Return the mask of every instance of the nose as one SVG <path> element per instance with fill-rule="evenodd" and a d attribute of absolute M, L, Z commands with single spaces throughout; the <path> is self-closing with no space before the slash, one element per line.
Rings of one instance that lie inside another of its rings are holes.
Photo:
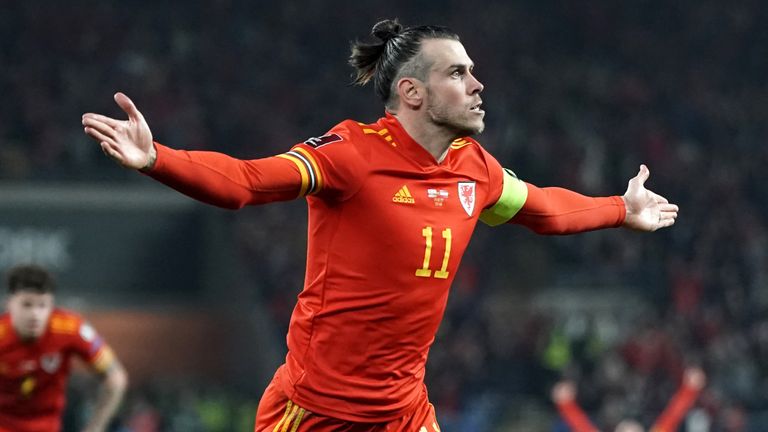
<path fill-rule="evenodd" d="M 31 315 L 32 320 L 36 323 L 43 322 L 45 321 L 48 312 L 46 308 L 36 308 Z"/>
<path fill-rule="evenodd" d="M 470 85 L 468 87 L 469 92 L 470 90 L 470 94 L 478 94 L 482 92 L 484 88 L 484 86 L 473 74 L 469 74 L 469 75 L 471 79 Z"/>

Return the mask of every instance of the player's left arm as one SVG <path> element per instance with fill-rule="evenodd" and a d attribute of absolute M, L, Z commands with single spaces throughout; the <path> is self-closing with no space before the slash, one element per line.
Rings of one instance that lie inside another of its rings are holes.
<path fill-rule="evenodd" d="M 92 414 L 82 432 L 104 432 L 118 409 L 128 384 L 128 374 L 114 352 L 94 330 L 88 323 L 82 323 L 79 335 L 80 354 L 89 365 L 91 370 L 101 379 Z"/>
<path fill-rule="evenodd" d="M 523 225 L 540 234 L 569 234 L 619 226 L 642 231 L 653 231 L 674 224 L 678 211 L 678 207 L 659 195 L 647 190 L 644 185 L 649 176 L 648 168 L 642 165 L 639 174 L 629 181 L 628 189 L 623 196 L 589 197 L 567 189 L 554 187 L 541 188 L 519 180 L 510 170 L 504 170 L 502 191 L 497 202 L 481 213 L 481 221 L 493 226 L 505 223 L 511 223 Z"/>

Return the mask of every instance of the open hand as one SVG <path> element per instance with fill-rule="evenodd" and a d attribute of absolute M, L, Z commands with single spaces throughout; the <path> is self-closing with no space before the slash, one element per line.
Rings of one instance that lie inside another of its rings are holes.
<path fill-rule="evenodd" d="M 667 199 L 645 188 L 644 183 L 649 177 L 650 173 L 647 167 L 643 164 L 635 177 L 629 180 L 627 191 L 622 197 L 624 201 L 626 209 L 626 214 L 624 225 L 629 228 L 641 231 L 655 231 L 661 228 L 668 227 L 674 224 L 678 213 L 678 206 L 674 204 L 670 204 Z"/>
<path fill-rule="evenodd" d="M 105 154 L 126 168 L 139 169 L 150 169 L 154 163 L 156 155 L 151 132 L 147 123 L 132 101 L 123 93 L 118 92 L 114 96 L 115 101 L 128 116 L 128 120 L 118 120 L 99 114 L 87 113 L 82 116 L 82 122 L 85 133 L 98 142 Z"/>

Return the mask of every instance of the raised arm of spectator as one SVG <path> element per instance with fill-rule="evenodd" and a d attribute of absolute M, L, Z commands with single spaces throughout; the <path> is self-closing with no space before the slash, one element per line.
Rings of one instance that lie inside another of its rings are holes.
<path fill-rule="evenodd" d="M 591 422 L 586 414 L 576 402 L 576 388 L 573 382 L 569 381 L 559 381 L 553 388 L 551 398 L 562 418 L 566 422 L 573 432 L 600 432 Z"/>
<path fill-rule="evenodd" d="M 706 381 L 706 377 L 703 371 L 698 368 L 687 368 L 684 373 L 683 381 L 680 387 L 663 412 L 656 421 L 649 432 L 673 432 L 677 430 L 678 426 L 694 403 L 704 386 Z"/>

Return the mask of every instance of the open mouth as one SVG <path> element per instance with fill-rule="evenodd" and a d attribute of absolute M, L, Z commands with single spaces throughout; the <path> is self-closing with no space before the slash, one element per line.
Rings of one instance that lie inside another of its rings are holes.
<path fill-rule="evenodd" d="M 482 113 L 484 112 L 481 108 L 482 102 L 479 102 L 475 105 L 471 106 L 470 111 L 478 113 Z"/>

